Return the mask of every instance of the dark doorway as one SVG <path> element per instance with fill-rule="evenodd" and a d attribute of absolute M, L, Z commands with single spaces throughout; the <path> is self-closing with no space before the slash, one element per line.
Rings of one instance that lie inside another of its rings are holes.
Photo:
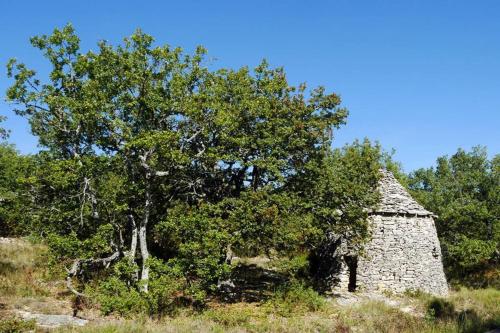
<path fill-rule="evenodd" d="M 348 291 L 353 293 L 356 289 L 357 285 L 356 286 L 357 280 L 356 282 L 357 274 L 357 266 L 358 260 L 357 256 L 345 256 L 345 261 L 348 267 L 349 272 L 349 276 Z"/>

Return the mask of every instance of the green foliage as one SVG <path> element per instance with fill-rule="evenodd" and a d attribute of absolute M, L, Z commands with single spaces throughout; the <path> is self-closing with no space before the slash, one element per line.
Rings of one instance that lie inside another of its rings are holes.
<path fill-rule="evenodd" d="M 318 228 L 312 226 L 312 215 L 304 210 L 300 195 L 291 191 L 290 183 L 306 172 L 311 164 L 320 164 L 330 146 L 332 130 L 345 123 L 347 111 L 336 94 L 329 94 L 321 87 L 308 91 L 305 85 L 289 86 L 283 68 L 271 68 L 265 60 L 252 71 L 248 68 L 209 70 L 205 63 L 205 50 L 200 46 L 191 56 L 167 45 L 156 46 L 152 37 L 139 30 L 116 46 L 101 41 L 96 51 L 80 51 L 80 40 L 70 24 L 49 34 L 35 37 L 30 41 L 52 65 L 49 77 L 41 78 L 24 64 L 12 60 L 7 64 L 8 76 L 15 80 L 7 92 L 7 99 L 16 105 L 15 112 L 29 120 L 32 131 L 46 150 L 37 157 L 37 166 L 28 182 L 33 190 L 31 194 L 33 214 L 32 230 L 45 235 L 57 235 L 64 238 L 51 236 L 53 247 L 62 256 L 103 256 L 132 245 L 136 228 L 142 229 L 142 242 L 158 241 L 152 249 L 154 255 L 179 268 L 190 282 L 196 296 L 213 289 L 216 282 L 229 274 L 231 268 L 227 261 L 227 254 L 232 247 L 236 252 L 257 254 L 270 251 L 291 252 L 303 247 Z M 141 246 L 143 284 L 147 284 L 148 245 Z M 75 237 L 80 243 L 76 250 Z"/>
<path fill-rule="evenodd" d="M 367 139 L 362 142 L 356 141 L 352 144 L 339 149 L 335 149 L 332 154 L 322 161 L 321 165 L 317 166 L 314 171 L 317 179 L 307 191 L 313 213 L 323 235 L 334 234 L 343 236 L 353 247 L 362 245 L 369 235 L 367 227 L 367 218 L 369 209 L 375 206 L 379 199 L 379 194 L 375 189 L 380 175 L 379 171 L 382 166 L 382 150 L 378 144 L 373 145 Z"/>
<path fill-rule="evenodd" d="M 113 265 L 113 275 L 119 279 L 124 282 L 129 286 L 135 285 L 139 268 L 137 264 L 134 260 L 130 260 L 130 258 L 126 257 L 122 258 Z"/>
<path fill-rule="evenodd" d="M 35 320 L 27 321 L 17 318 L 10 318 L 8 319 L 0 319 L 0 332 L 5 333 L 21 333 L 29 331 L 33 331 L 35 328 Z"/>
<path fill-rule="evenodd" d="M 8 138 L 9 132 L 9 131 L 4 128 L 0 126 L 0 140 L 4 140 Z M 4 120 L 5 122 L 6 117 L 2 116 L 0 116 L 0 122 L 1 124 Z"/>
<path fill-rule="evenodd" d="M 269 256 L 271 249 L 279 255 L 295 254 L 299 250 L 303 248 L 308 239 L 315 230 L 313 224 L 312 216 L 303 208 L 304 200 L 291 191 L 281 191 L 277 193 L 268 188 L 264 188 L 259 191 L 248 191 L 241 193 L 239 198 L 226 200 L 222 202 L 227 213 L 227 222 L 234 240 L 233 245 L 234 250 L 240 255 L 253 256 L 264 254 Z"/>
<path fill-rule="evenodd" d="M 114 313 L 126 316 L 137 314 L 159 315 L 172 314 L 183 304 L 179 299 L 189 294 L 189 289 L 180 271 L 173 267 L 167 265 L 158 259 L 151 258 L 149 261 L 149 266 L 151 270 L 148 293 L 141 293 L 139 286 L 141 282 L 134 281 L 130 278 L 138 268 L 126 258 L 123 259 L 113 266 L 113 274 L 111 274 L 104 280 L 100 282 L 94 290 L 89 290 L 100 306 L 101 312 L 106 315 Z"/>
<path fill-rule="evenodd" d="M 422 169 L 416 171 L 410 175 L 410 188 L 414 196 L 428 209 L 437 214 L 436 225 L 443 250 L 445 266 L 450 278 L 463 280 L 472 274 L 486 277 L 488 270 L 498 270 L 500 238 L 500 220 L 498 219 L 500 203 L 500 156 L 496 156 L 489 161 L 485 148 L 477 147 L 469 152 L 460 150 L 451 157 L 438 157 L 436 168 Z M 493 282 L 480 278 L 475 281 L 466 281 L 478 285 Z"/>
<path fill-rule="evenodd" d="M 473 268 L 484 264 L 487 259 L 494 257 L 497 246 L 495 242 L 478 239 L 470 239 L 463 235 L 457 236 L 457 243 L 449 244 L 447 247 L 448 254 L 455 265 L 462 267 Z"/>
<path fill-rule="evenodd" d="M 310 287 L 307 287 L 303 284 L 299 282 L 289 284 L 285 285 L 275 292 L 272 298 L 266 302 L 265 306 L 267 307 L 269 311 L 286 317 L 304 313 L 318 311 L 325 306 L 325 299 Z"/>
<path fill-rule="evenodd" d="M 114 237 L 112 225 L 100 225 L 92 236 L 82 241 L 78 238 L 77 234 L 73 232 L 67 235 L 61 235 L 54 233 L 49 233 L 45 238 L 50 249 L 56 260 L 76 258 L 90 258 L 101 257 L 113 251 L 110 245 Z"/>
<path fill-rule="evenodd" d="M 26 208 L 30 205 L 29 197 L 24 189 L 23 182 L 32 170 L 32 157 L 20 155 L 12 146 L 5 143 L 0 143 L 0 236 L 5 236 L 26 235 L 29 228 L 30 215 L 31 211 Z"/>
<path fill-rule="evenodd" d="M 82 247 L 83 257 L 101 257 L 109 253 L 113 250 L 111 246 L 114 238 L 114 230 L 112 224 L 106 224 L 104 225 L 100 225 L 95 232 L 91 237 L 86 239 L 82 243 Z"/>
<path fill-rule="evenodd" d="M 157 226 L 156 233 L 161 241 L 161 245 L 166 249 L 176 254 L 170 261 L 186 274 L 187 278 L 193 282 L 201 285 L 206 288 L 213 290 L 218 280 L 226 278 L 230 271 L 230 267 L 225 261 L 226 249 L 229 243 L 229 236 L 224 227 L 222 219 L 213 211 L 213 207 L 209 206 L 204 206 L 193 209 L 182 205 L 171 211 L 168 218 Z"/>
<path fill-rule="evenodd" d="M 142 296 L 147 300 L 149 314 L 173 314 L 179 306 L 185 305 L 180 300 L 181 298 L 191 296 L 196 301 L 204 301 L 205 297 L 197 297 L 197 296 L 193 288 L 189 286 L 181 271 L 175 266 L 164 263 L 161 259 L 150 258 L 148 263 L 151 270 L 150 292 Z"/>
<path fill-rule="evenodd" d="M 270 265 L 277 271 L 293 280 L 294 279 L 300 279 L 308 276 L 309 272 L 309 257 L 307 252 L 303 253 L 298 253 L 294 256 L 290 258 L 286 257 L 279 257 L 271 261 Z"/>
<path fill-rule="evenodd" d="M 117 277 L 112 276 L 106 280 L 102 281 L 96 291 L 96 298 L 100 305 L 100 309 L 103 314 L 107 315 L 112 313 L 116 313 L 124 316 L 134 314 L 147 313 L 148 307 L 147 301 L 142 296 L 140 292 L 135 288 L 129 286 Z"/>
<path fill-rule="evenodd" d="M 336 149 L 318 164 L 311 167 L 311 174 L 304 177 L 299 184 L 307 199 L 306 203 L 308 211 L 313 215 L 313 225 L 316 230 L 306 244 L 310 251 L 310 271 L 315 278 L 318 289 L 329 289 L 331 281 L 328 280 L 338 268 L 339 258 L 331 255 L 335 252 L 340 256 L 348 254 L 337 251 L 341 243 L 347 245 L 352 253 L 362 251 L 364 243 L 369 239 L 368 217 L 369 211 L 379 202 L 379 194 L 376 190 L 381 168 L 384 164 L 384 155 L 380 146 L 366 139 L 362 142 L 356 141 L 352 144 Z"/>
<path fill-rule="evenodd" d="M 56 260 L 72 258 L 75 258 L 79 256 L 81 248 L 81 243 L 74 232 L 70 234 L 65 236 L 61 236 L 55 233 L 47 234 L 46 240 L 52 254 Z"/>

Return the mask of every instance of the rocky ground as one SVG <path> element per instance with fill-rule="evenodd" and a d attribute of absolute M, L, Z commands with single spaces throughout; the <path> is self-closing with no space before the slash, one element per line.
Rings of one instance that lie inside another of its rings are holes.
<path fill-rule="evenodd" d="M 21 310 L 17 310 L 16 313 L 25 320 L 34 320 L 39 327 L 46 328 L 54 328 L 62 326 L 85 326 L 88 322 L 88 320 L 72 316 L 73 315 L 57 314 L 49 314 L 33 313 L 26 311 Z"/>
<path fill-rule="evenodd" d="M 405 297 L 399 297 L 395 295 L 391 296 L 390 297 L 382 294 L 370 293 L 344 293 L 342 294 L 336 294 L 331 300 L 341 306 L 353 306 L 372 301 L 381 302 L 390 307 L 397 309 L 402 312 L 407 313 L 419 317 L 423 317 L 424 315 L 418 307 L 417 302 Z"/>

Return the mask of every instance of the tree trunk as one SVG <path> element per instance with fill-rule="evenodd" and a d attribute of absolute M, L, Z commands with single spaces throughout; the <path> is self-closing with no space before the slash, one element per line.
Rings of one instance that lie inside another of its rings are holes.
<path fill-rule="evenodd" d="M 251 185 L 254 191 L 256 191 L 259 185 L 260 181 L 260 169 L 256 166 L 254 164 L 252 172 L 252 180 Z"/>
<path fill-rule="evenodd" d="M 132 231 L 132 235 L 129 257 L 133 263 L 134 260 L 137 249 L 138 231 L 138 230 L 136 226 L 134 224 Z"/>
<path fill-rule="evenodd" d="M 231 247 L 231 244 L 228 244 L 226 248 L 226 255 L 225 260 L 226 264 L 231 265 L 234 254 Z"/>
<path fill-rule="evenodd" d="M 144 213 L 143 218 L 140 224 L 138 237 L 139 235 L 140 252 L 141 250 L 142 262 L 141 281 L 142 285 L 141 288 L 143 292 L 148 293 L 149 270 L 148 261 L 149 257 L 149 253 L 147 245 L 147 226 L 149 221 L 151 205 L 152 205 L 151 187 L 150 182 L 150 177 L 147 177 L 146 191 L 145 196 Z"/>
<path fill-rule="evenodd" d="M 130 250 L 127 255 L 127 256 L 129 260 L 130 264 L 135 265 L 135 256 L 137 251 L 138 233 L 138 229 L 133 215 L 129 213 L 128 217 L 132 228 L 131 242 L 130 246 Z M 136 268 L 132 278 L 135 283 L 138 279 L 138 269 Z"/>

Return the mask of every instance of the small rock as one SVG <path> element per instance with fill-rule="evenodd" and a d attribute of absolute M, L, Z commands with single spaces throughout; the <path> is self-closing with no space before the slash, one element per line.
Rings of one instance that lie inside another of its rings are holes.
<path fill-rule="evenodd" d="M 19 315 L 25 320 L 34 320 L 38 326 L 49 328 L 54 328 L 62 326 L 83 326 L 87 324 L 88 320 L 83 319 L 75 317 L 68 315 L 53 315 L 32 313 L 25 311 L 18 311 Z"/>

